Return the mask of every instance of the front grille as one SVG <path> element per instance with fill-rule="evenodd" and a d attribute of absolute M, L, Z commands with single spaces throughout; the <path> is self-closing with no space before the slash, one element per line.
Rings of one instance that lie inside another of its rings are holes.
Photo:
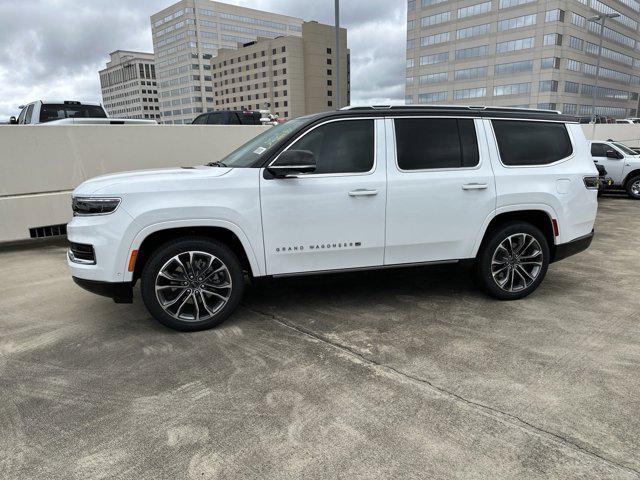
<path fill-rule="evenodd" d="M 30 238 L 44 238 L 58 236 L 62 236 L 66 235 L 66 224 L 57 224 L 59 225 L 54 225 L 38 227 L 29 228 Z"/>
<path fill-rule="evenodd" d="M 70 242 L 69 253 L 69 257 L 72 262 L 84 264 L 96 264 L 94 250 L 92 245 Z"/>

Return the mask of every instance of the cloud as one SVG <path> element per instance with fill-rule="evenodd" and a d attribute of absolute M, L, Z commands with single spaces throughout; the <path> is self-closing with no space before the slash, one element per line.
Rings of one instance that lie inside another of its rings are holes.
<path fill-rule="evenodd" d="M 17 106 L 37 99 L 75 99 L 89 101 L 101 101 L 98 71 L 104 67 L 110 52 L 118 49 L 152 51 L 149 16 L 174 2 L 169 0 L 0 0 L 0 120 L 17 114 Z M 406 7 L 406 0 L 341 0 L 341 26 L 348 28 L 348 45 L 351 50 L 352 88 L 352 103 L 376 103 L 401 102 L 404 96 L 404 58 Z M 333 2 L 329 0 L 233 0 L 229 3 L 333 24 Z"/>

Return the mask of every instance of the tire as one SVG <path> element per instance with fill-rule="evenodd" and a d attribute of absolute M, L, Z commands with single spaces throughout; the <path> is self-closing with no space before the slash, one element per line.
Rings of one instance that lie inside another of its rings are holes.
<path fill-rule="evenodd" d="M 518 221 L 513 221 L 501 225 L 488 233 L 476 258 L 475 271 L 476 281 L 485 292 L 498 299 L 505 300 L 514 300 L 523 298 L 535 291 L 545 277 L 550 259 L 550 252 L 547 240 L 542 232 L 536 227 L 529 223 Z"/>
<path fill-rule="evenodd" d="M 640 174 L 629 179 L 626 184 L 626 190 L 629 196 L 634 199 L 640 199 Z"/>
<path fill-rule="evenodd" d="M 219 325 L 231 315 L 241 300 L 244 288 L 244 277 L 241 263 L 231 249 L 217 241 L 199 237 L 182 237 L 164 244 L 153 253 L 144 268 L 141 277 L 141 292 L 144 303 L 150 314 L 163 325 L 178 331 L 196 331 L 208 329 Z"/>

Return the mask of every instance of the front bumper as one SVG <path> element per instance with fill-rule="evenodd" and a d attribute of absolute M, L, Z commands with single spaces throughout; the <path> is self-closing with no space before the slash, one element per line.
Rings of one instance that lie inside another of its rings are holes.
<path fill-rule="evenodd" d="M 557 245 L 555 248 L 555 253 L 552 262 L 558 261 L 579 253 L 587 249 L 590 245 L 594 236 L 594 229 L 588 234 L 566 243 Z"/>
<path fill-rule="evenodd" d="M 73 281 L 82 288 L 92 293 L 103 296 L 108 297 L 113 299 L 115 303 L 133 303 L 133 286 L 131 282 L 115 282 L 115 283 L 91 280 L 84 279 L 73 276 Z"/>

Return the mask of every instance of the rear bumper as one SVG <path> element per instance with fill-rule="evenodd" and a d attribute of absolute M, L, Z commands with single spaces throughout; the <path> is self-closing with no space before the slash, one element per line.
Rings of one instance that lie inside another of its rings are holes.
<path fill-rule="evenodd" d="M 568 257 L 579 253 L 587 249 L 590 245 L 593 239 L 594 235 L 593 229 L 589 234 L 578 238 L 566 243 L 557 245 L 555 249 L 555 253 L 552 261 L 555 262 L 564 259 Z"/>
<path fill-rule="evenodd" d="M 133 303 L 133 288 L 131 282 L 122 282 L 114 283 L 90 280 L 79 278 L 74 276 L 73 281 L 82 288 L 92 293 L 103 296 L 108 297 L 113 299 L 115 303 Z"/>

